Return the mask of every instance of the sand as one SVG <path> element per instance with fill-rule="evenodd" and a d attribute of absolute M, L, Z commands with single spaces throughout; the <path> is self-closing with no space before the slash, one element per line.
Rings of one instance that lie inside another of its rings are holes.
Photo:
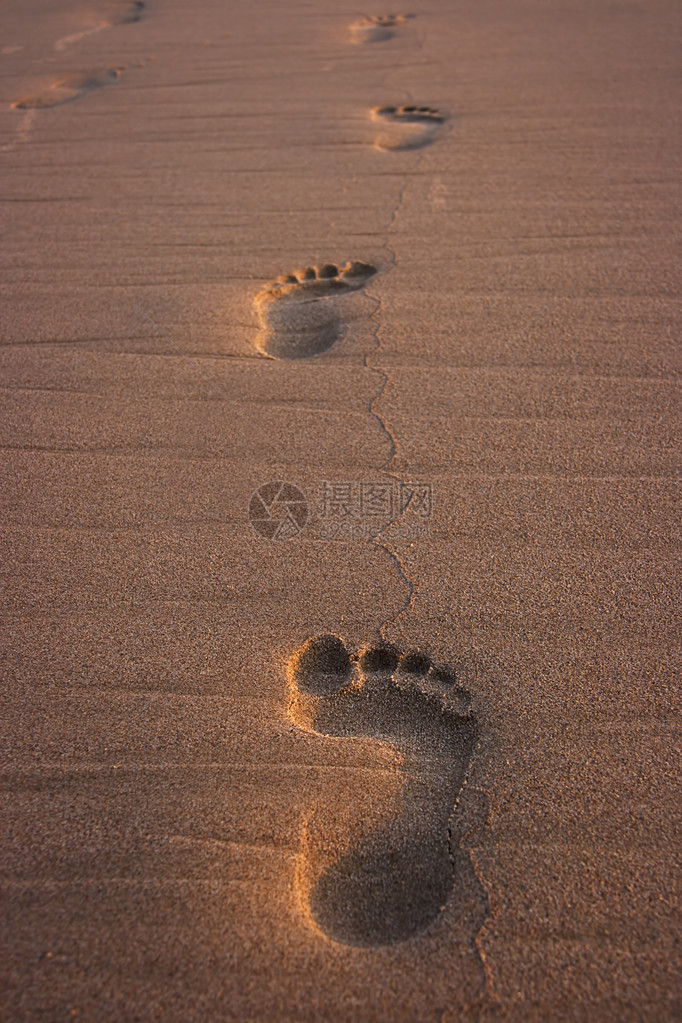
<path fill-rule="evenodd" d="M 91 2 L 4 0 L 2 14 L 0 145 L 4 221 L 2 314 L 4 571 L 4 1018 L 9 1020 L 664 1021 L 679 1012 L 674 870 L 680 796 L 675 774 L 677 403 L 679 138 L 674 134 L 680 17 L 674 0 L 616 4 L 601 0 L 417 0 L 393 19 L 330 0 Z M 319 634 L 341 637 L 352 667 L 329 670 L 300 652 Z M 385 878 L 429 909 L 411 933 L 418 908 L 388 923 Z M 445 848 L 452 872 L 444 888 L 430 887 Z M 373 270 L 346 288 L 342 269 L 357 261 Z"/>

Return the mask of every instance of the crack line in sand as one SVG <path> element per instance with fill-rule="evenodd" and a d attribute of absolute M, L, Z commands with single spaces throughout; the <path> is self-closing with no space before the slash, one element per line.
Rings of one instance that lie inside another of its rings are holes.
<path fill-rule="evenodd" d="M 470 828 L 464 833 L 456 836 L 453 821 L 458 814 L 463 794 L 469 781 L 472 756 L 466 767 L 463 779 L 447 822 L 447 852 L 453 883 L 456 877 L 456 855 L 459 850 L 467 857 L 485 895 L 486 911 L 484 920 L 473 939 L 473 946 L 483 974 L 483 997 L 490 997 L 492 989 L 492 979 L 481 942 L 487 924 L 490 919 L 490 891 L 481 874 L 472 852 L 463 847 L 463 841 L 477 824 Z M 397 453 L 396 441 L 385 419 L 375 407 L 387 388 L 390 378 L 387 371 L 371 364 L 372 357 L 384 348 L 381 336 L 382 324 L 380 320 L 381 300 L 372 296 L 370 288 L 369 296 L 374 298 L 377 306 L 373 312 L 375 347 L 364 356 L 364 367 L 382 376 L 380 386 L 369 402 L 368 410 L 388 440 L 390 447 L 389 456 L 379 468 L 392 479 L 407 486 L 407 481 L 389 469 Z M 416 580 L 410 576 L 400 556 L 379 538 L 400 516 L 402 511 L 380 530 L 379 535 L 371 540 L 372 544 L 383 549 L 393 563 L 400 578 L 408 589 L 404 604 L 393 614 L 385 618 L 378 627 L 379 636 L 386 642 L 385 629 L 410 609 L 418 588 Z M 391 232 L 404 205 L 405 195 L 412 177 L 417 176 L 424 154 L 419 154 L 416 170 L 405 175 L 396 204 L 387 223 L 384 247 L 390 259 L 388 273 L 394 269 L 398 261 L 396 252 L 389 243 Z"/>
<path fill-rule="evenodd" d="M 463 846 L 464 839 L 481 823 L 476 822 L 457 838 L 454 832 L 453 821 L 459 811 L 463 794 L 468 786 L 473 754 L 466 767 L 461 785 L 447 822 L 447 846 L 453 880 L 456 875 L 456 851 L 461 851 L 468 859 L 485 895 L 486 910 L 484 918 L 473 939 L 473 947 L 478 958 L 483 978 L 483 1000 L 494 999 L 494 982 L 482 943 L 486 929 L 491 920 L 491 906 L 492 888 L 486 881 L 472 851 Z M 397 452 L 395 440 L 384 419 L 374 408 L 375 403 L 380 399 L 389 383 L 389 375 L 384 371 L 370 365 L 370 357 L 384 347 L 380 335 L 382 325 L 376 318 L 375 349 L 366 356 L 365 365 L 384 376 L 383 384 L 370 402 L 369 409 L 391 441 L 391 455 L 381 468 L 393 478 L 401 478 L 387 471 Z M 386 544 L 374 537 L 372 543 L 383 548 L 392 559 L 401 577 L 409 588 L 405 604 L 392 616 L 384 620 L 378 629 L 383 638 L 386 626 L 395 621 L 411 607 L 417 588 L 416 580 L 409 576 L 398 554 L 390 550 Z M 397 263 L 397 254 L 389 245 L 390 234 L 404 204 L 404 197 L 411 178 L 417 175 L 425 154 L 420 154 L 415 169 L 404 182 L 397 202 L 386 229 L 385 249 L 392 257 L 391 270 Z M 418 36 L 420 48 L 423 48 L 423 39 Z M 374 316 L 379 312 L 379 300 Z M 392 525 L 388 523 L 381 532 Z"/>
<path fill-rule="evenodd" d="M 392 479 L 406 485 L 406 481 L 388 469 L 395 457 L 397 450 L 395 439 L 388 427 L 385 420 L 374 407 L 384 393 L 389 382 L 389 376 L 387 372 L 371 364 L 370 360 L 372 356 L 383 349 L 383 343 L 380 335 L 381 327 L 379 316 L 381 309 L 381 300 L 371 295 L 371 290 L 369 293 L 376 303 L 376 308 L 372 314 L 375 324 L 374 335 L 375 347 L 363 357 L 364 367 L 382 377 L 380 386 L 369 402 L 368 410 L 388 440 L 390 447 L 389 456 L 378 468 Z M 384 629 L 407 611 L 411 605 L 417 588 L 416 581 L 409 576 L 399 555 L 375 536 L 370 542 L 385 551 L 407 589 L 407 594 L 403 605 L 392 615 L 384 619 L 378 627 L 378 635 L 385 640 Z M 389 243 L 391 232 L 403 206 L 405 193 L 410 183 L 409 178 L 402 183 L 396 204 L 385 228 L 384 248 L 390 259 L 388 274 L 394 269 L 397 263 L 396 253 Z M 401 516 L 401 512 L 390 520 L 380 531 L 379 536 Z"/>

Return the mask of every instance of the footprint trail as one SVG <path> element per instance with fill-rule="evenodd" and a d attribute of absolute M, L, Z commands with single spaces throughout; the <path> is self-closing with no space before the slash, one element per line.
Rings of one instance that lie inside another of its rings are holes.
<path fill-rule="evenodd" d="M 478 737 L 469 693 L 459 685 L 453 671 L 435 667 L 421 651 L 402 653 L 388 645 L 371 646 L 353 657 L 338 636 L 324 635 L 309 640 L 289 662 L 290 717 L 298 727 L 327 737 L 371 737 L 391 744 L 400 756 L 404 786 L 396 809 L 373 830 L 361 829 L 350 836 L 343 831 L 353 830 L 352 807 L 340 808 L 336 820 L 326 815 L 322 833 L 304 841 L 299 886 L 313 920 L 327 936 L 340 943 L 363 947 L 390 944 L 408 939 L 433 923 L 451 897 L 458 880 L 458 858 L 451 821 Z"/>
<path fill-rule="evenodd" d="M 262 327 L 255 344 L 262 353 L 278 359 L 295 359 L 312 357 L 326 351 L 342 337 L 344 325 L 342 313 L 335 299 L 362 289 L 377 272 L 377 268 L 361 261 L 351 261 L 340 268 L 334 264 L 311 267 L 278 278 L 256 297 L 255 304 Z"/>

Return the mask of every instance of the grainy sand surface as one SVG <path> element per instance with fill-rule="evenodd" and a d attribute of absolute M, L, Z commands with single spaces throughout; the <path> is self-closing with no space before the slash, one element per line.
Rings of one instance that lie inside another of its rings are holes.
<path fill-rule="evenodd" d="M 562 1021 L 671 1021 L 679 1010 L 674 867 L 680 791 L 676 779 L 677 528 L 679 138 L 676 134 L 680 10 L 675 0 L 416 0 L 392 22 L 341 0 L 151 1 L 3 0 L 0 63 L 0 170 L 3 200 L 2 415 L 4 615 L 4 1018 L 13 1021 Z M 250 496 L 269 481 L 288 481 L 304 494 L 309 516 L 272 540 L 249 524 Z M 304 644 L 320 633 L 343 637 L 336 654 Z M 358 262 L 372 269 L 349 285 L 333 270 Z M 398 655 L 418 648 L 445 671 L 426 668 Z M 400 890 L 413 910 L 388 909 Z"/>

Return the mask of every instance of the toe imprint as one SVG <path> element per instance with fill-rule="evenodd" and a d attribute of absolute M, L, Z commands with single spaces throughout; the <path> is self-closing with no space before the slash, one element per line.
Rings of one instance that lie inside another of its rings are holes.
<path fill-rule="evenodd" d="M 361 286 L 376 273 L 376 268 L 362 261 L 353 261 L 340 268 L 334 264 L 327 264 L 317 267 L 309 267 L 279 277 L 266 290 L 265 294 L 280 298 L 285 295 L 303 299 L 321 297 L 334 294 L 341 290 L 351 290 Z"/>
<path fill-rule="evenodd" d="M 390 672 L 394 671 L 398 664 L 400 655 L 395 647 L 388 645 L 372 646 L 363 650 L 358 659 L 361 670 L 366 673 L 381 672 Z"/>
<path fill-rule="evenodd" d="M 298 880 L 315 925 L 336 941 L 357 946 L 389 944 L 409 938 L 434 922 L 454 892 L 456 851 L 452 844 L 452 817 L 476 743 L 477 729 L 468 692 L 459 685 L 454 670 L 435 666 L 422 650 L 402 652 L 387 644 L 369 646 L 352 656 L 338 636 L 326 635 L 310 639 L 292 658 L 289 665 L 290 717 L 300 727 L 326 737 L 370 737 L 390 743 L 403 757 L 404 787 L 394 813 L 363 824 L 361 837 L 353 837 L 352 807 L 339 807 L 336 819 L 326 806 L 322 832 L 316 837 L 307 835 Z"/>
<path fill-rule="evenodd" d="M 415 17 L 413 14 L 388 14 L 365 17 L 351 25 L 351 37 L 354 43 L 379 42 L 393 38 L 396 29 Z"/>
<path fill-rule="evenodd" d="M 309 357 L 320 354 L 332 346 L 341 336 L 343 327 L 336 303 L 326 301 L 334 297 L 360 290 L 377 271 L 376 266 L 360 261 L 351 261 L 340 267 L 331 263 L 304 268 L 279 277 L 258 295 L 255 302 L 262 328 L 257 340 L 257 346 L 263 353 L 279 359 L 293 359 Z"/>
<path fill-rule="evenodd" d="M 401 123 L 432 124 L 439 124 L 444 122 L 445 118 L 443 114 L 436 109 L 426 106 L 404 105 L 399 107 L 387 106 L 372 109 L 372 116 L 374 120 L 384 120 Z"/>
<path fill-rule="evenodd" d="M 343 643 L 338 637 L 331 635 L 324 635 L 316 638 L 314 642 L 309 643 L 299 652 L 297 664 L 297 684 L 301 691 L 320 696 L 330 695 L 344 685 L 351 675 L 351 663 L 349 655 Z"/>

